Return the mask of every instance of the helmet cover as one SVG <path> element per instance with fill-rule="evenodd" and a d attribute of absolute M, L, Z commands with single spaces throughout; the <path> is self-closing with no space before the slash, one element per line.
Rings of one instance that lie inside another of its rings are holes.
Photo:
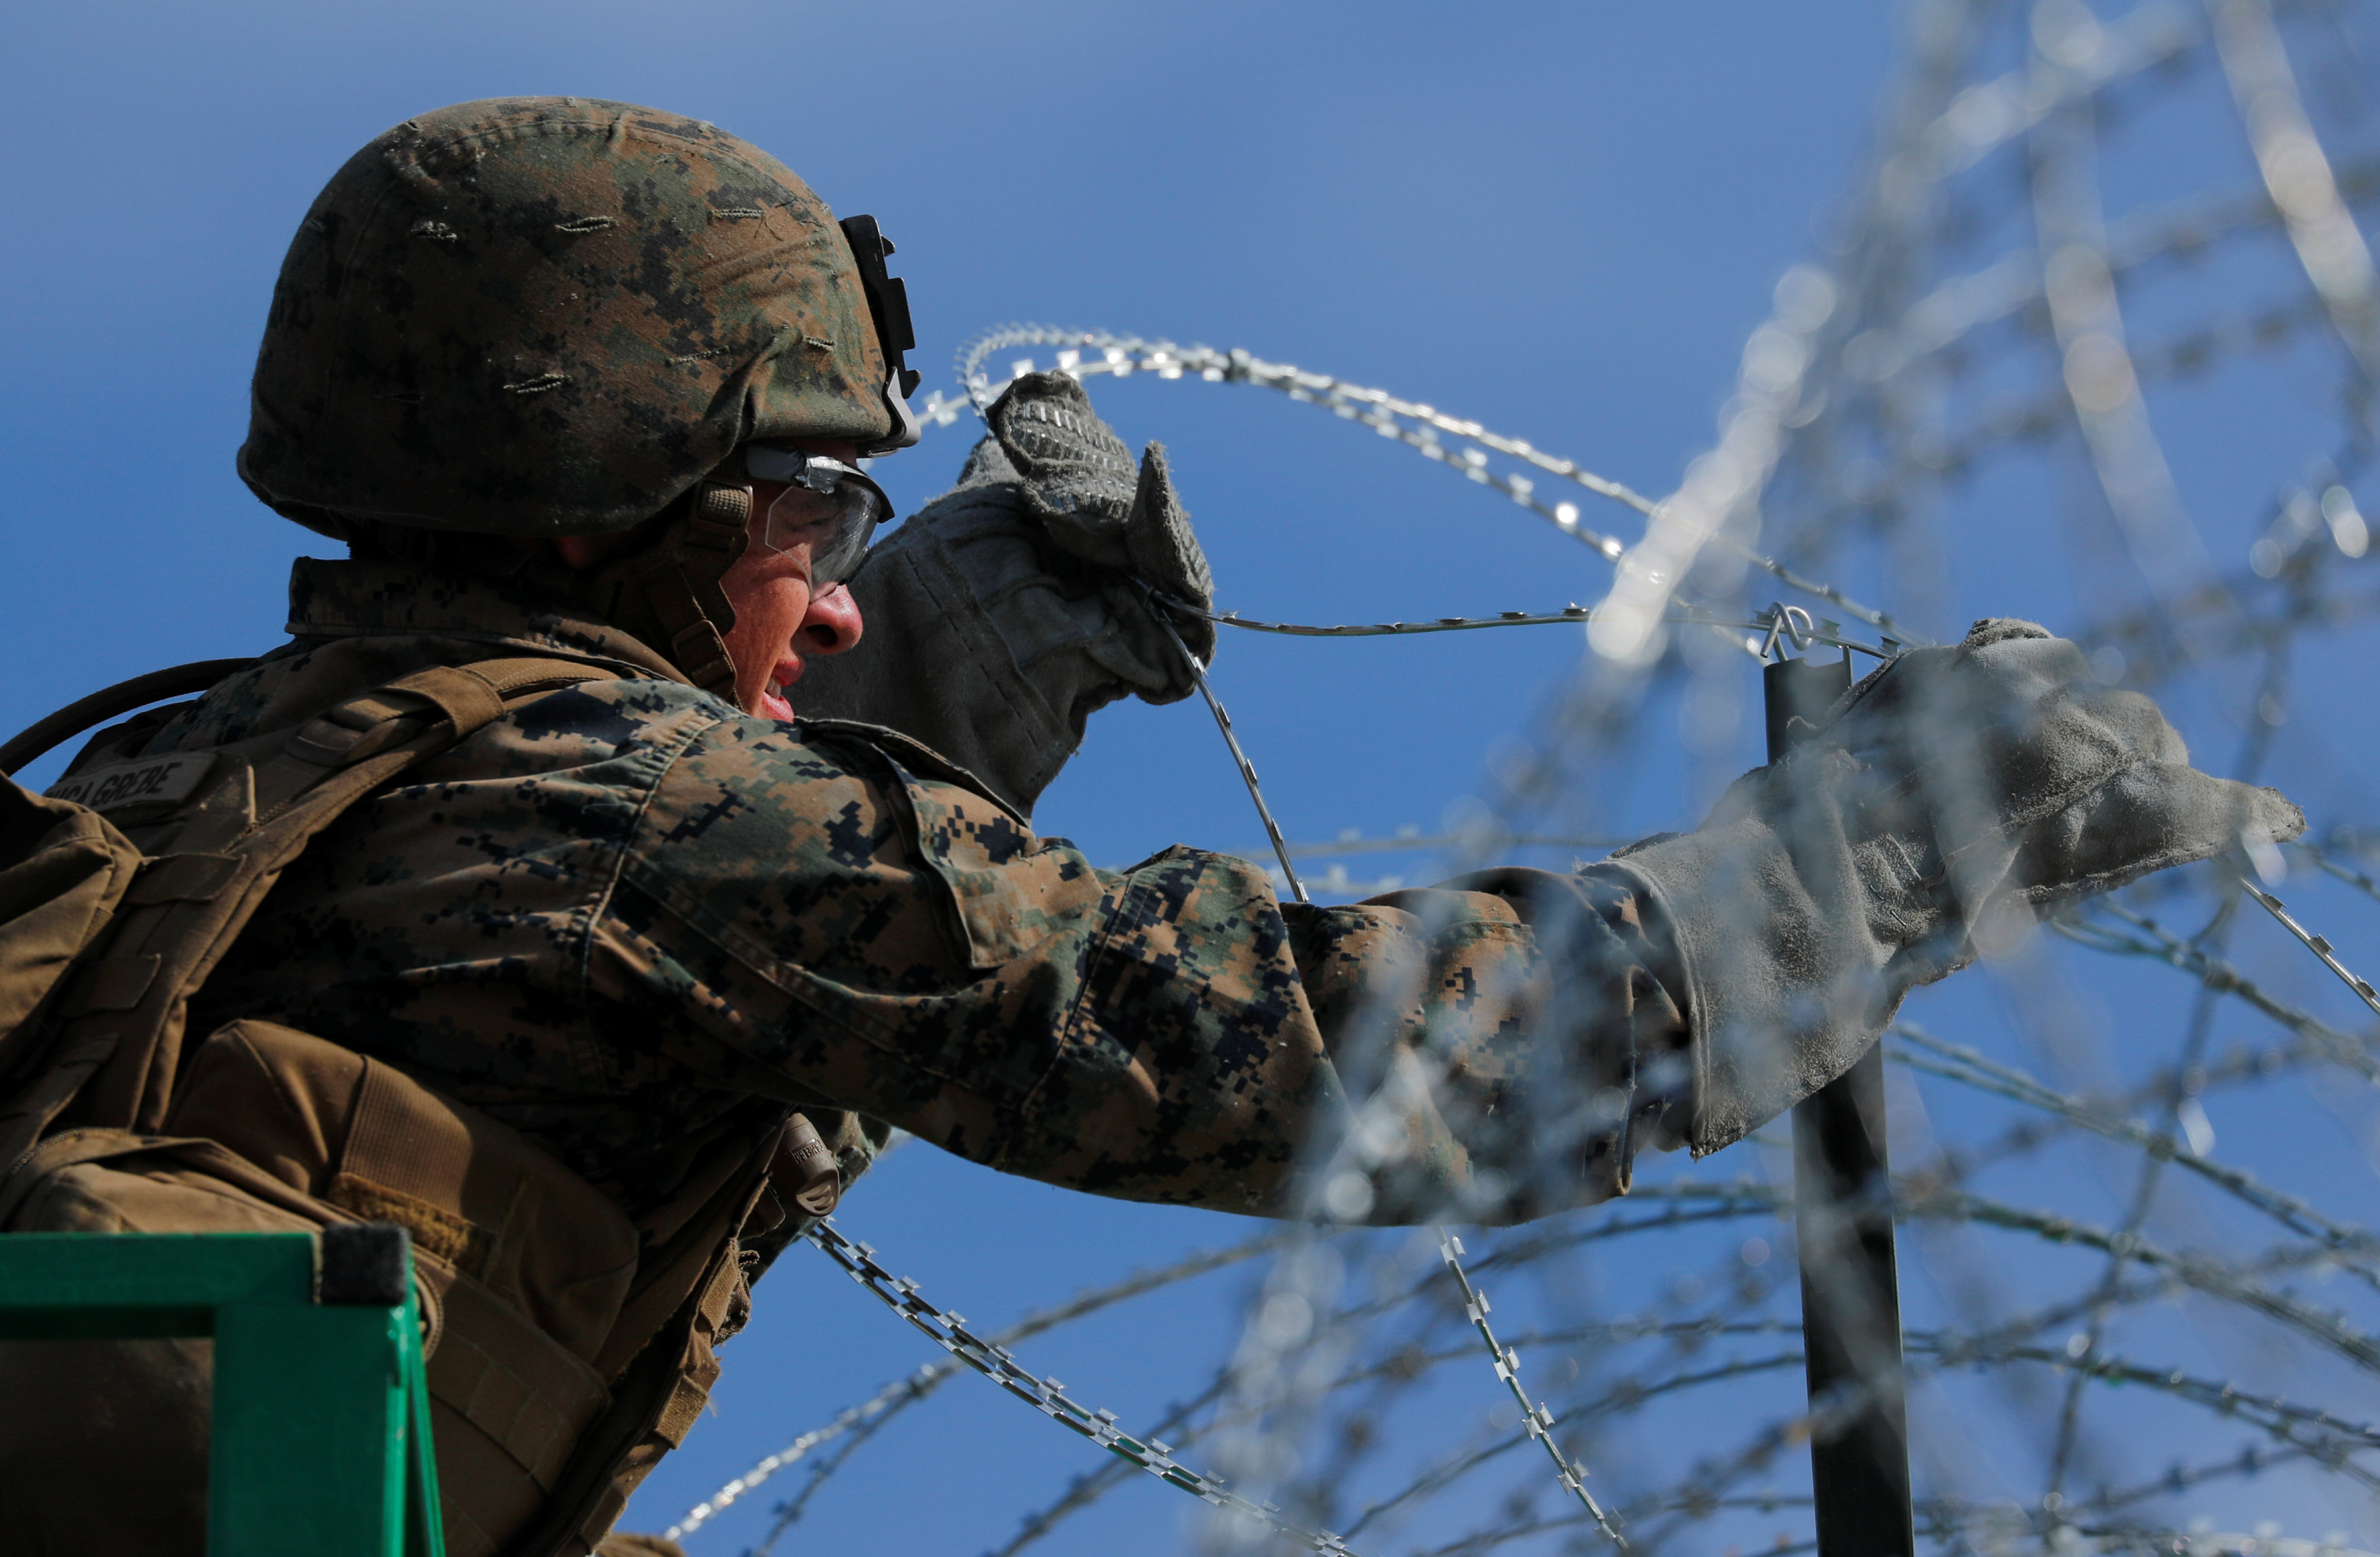
<path fill-rule="evenodd" d="M 850 244 L 823 202 L 775 158 L 708 124 L 631 104 L 577 98 L 514 98 L 463 103 L 407 121 L 365 146 L 331 179 L 300 225 L 278 278 L 252 384 L 250 432 L 237 457 L 241 478 L 276 511 L 335 536 L 343 515 L 424 528 L 536 537 L 623 531 L 659 513 L 748 439 L 826 438 L 877 447 L 902 431 L 886 396 L 887 366 Z"/>

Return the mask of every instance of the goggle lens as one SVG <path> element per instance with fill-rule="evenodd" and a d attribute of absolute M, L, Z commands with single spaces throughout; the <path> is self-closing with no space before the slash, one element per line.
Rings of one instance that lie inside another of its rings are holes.
<path fill-rule="evenodd" d="M 819 590 L 848 580 L 864 560 L 874 529 L 890 517 L 890 501 L 875 482 L 856 468 L 828 457 L 794 451 L 755 449 L 747 467 L 759 479 L 785 482 L 785 490 L 770 505 L 759 542 L 773 552 L 785 553 L 808 546 L 812 587 Z"/>

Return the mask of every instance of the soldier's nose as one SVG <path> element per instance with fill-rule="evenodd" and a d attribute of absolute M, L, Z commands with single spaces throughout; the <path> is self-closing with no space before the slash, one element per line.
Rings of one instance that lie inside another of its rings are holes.
<path fill-rule="evenodd" d="M 839 583 L 812 598 L 796 634 L 798 647 L 807 654 L 834 654 L 848 651 L 859 641 L 864 628 L 860 606 L 848 589 Z"/>

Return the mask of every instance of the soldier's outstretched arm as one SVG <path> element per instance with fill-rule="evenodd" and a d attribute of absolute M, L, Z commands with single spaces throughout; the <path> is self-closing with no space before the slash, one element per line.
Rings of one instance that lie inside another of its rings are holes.
<path fill-rule="evenodd" d="M 1632 1130 L 1663 1129 L 1661 1087 L 1684 1081 L 1683 1028 L 1624 890 L 1551 872 L 1515 871 L 1375 904 L 1328 908 L 1281 904 L 1254 863 L 1178 847 L 1123 872 L 1097 870 L 1065 840 L 1038 837 L 1011 811 L 959 781 L 928 751 L 857 726 L 719 719 L 690 729 L 646 799 L 590 941 L 587 977 L 601 1002 L 699 1022 L 721 1050 L 716 1085 L 756 1091 L 755 1064 L 795 1097 L 884 1121 L 989 1166 L 1098 1193 L 1246 1212 L 1403 1221 L 1437 1215 L 1517 1216 L 1606 1197 L 1625 1186 Z M 1363 1194 L 1317 1201 L 1306 1151 L 1361 1138 Z"/>
<path fill-rule="evenodd" d="M 1972 961 L 1979 938 L 2012 931 L 2040 909 L 2159 869 L 2297 833 L 2302 819 L 2280 796 L 2201 774 L 2147 699 L 2093 688 L 2074 647 L 2026 624 L 1993 622 L 1953 649 L 1919 651 L 1852 689 L 1821 733 L 1784 763 L 1746 775 L 1700 831 L 1650 840 L 1575 875 L 1506 870 L 1349 907 L 1281 906 L 1253 863 L 1177 847 L 1123 872 L 1104 871 L 939 768 L 931 753 L 855 729 L 722 721 L 692 738 L 650 797 L 612 899 L 596 978 L 652 980 L 733 1051 L 833 1101 L 1000 1169 L 1121 1198 L 1351 1221 L 1518 1219 L 1625 1191 L 1633 1153 L 1645 1144 L 1718 1150 L 1841 1072 L 1871 1043 L 1907 990 Z"/>

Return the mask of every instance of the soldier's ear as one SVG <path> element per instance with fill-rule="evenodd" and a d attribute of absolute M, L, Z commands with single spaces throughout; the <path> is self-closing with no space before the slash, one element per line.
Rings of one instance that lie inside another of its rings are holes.
<path fill-rule="evenodd" d="M 623 533 L 592 535 L 567 535 L 550 538 L 550 545 L 565 565 L 574 569 L 588 569 L 600 566 L 617 553 L 629 537 Z"/>

